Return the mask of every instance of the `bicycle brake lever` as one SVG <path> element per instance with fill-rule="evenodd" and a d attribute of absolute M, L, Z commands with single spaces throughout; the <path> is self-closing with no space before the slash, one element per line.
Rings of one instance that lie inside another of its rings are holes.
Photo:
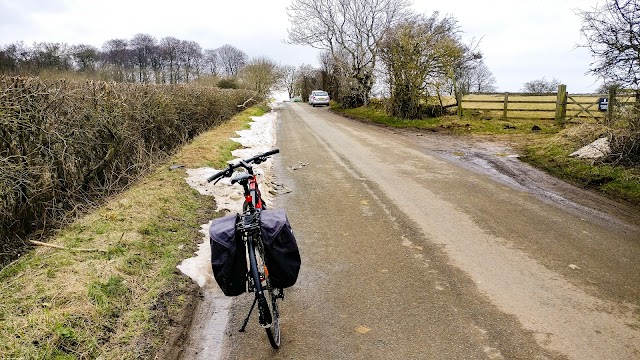
<path fill-rule="evenodd" d="M 214 182 L 214 185 L 218 183 L 221 179 L 226 177 L 230 177 L 232 173 L 232 170 L 228 169 Z"/>

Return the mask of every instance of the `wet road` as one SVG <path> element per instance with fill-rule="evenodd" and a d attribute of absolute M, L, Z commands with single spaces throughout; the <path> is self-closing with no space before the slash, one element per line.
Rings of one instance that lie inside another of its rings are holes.
<path fill-rule="evenodd" d="M 292 192 L 278 196 L 275 205 L 285 207 L 299 242 L 303 263 L 298 283 L 287 291 L 282 307 L 283 349 L 272 351 L 264 333 L 253 318 L 246 334 L 236 332 L 252 300 L 249 294 L 232 301 L 221 357 L 231 359 L 565 359 L 640 359 L 640 235 L 638 215 L 589 195 L 589 206 L 578 204 L 581 192 L 576 189 L 568 200 L 562 193 L 544 197 L 521 186 L 523 180 L 508 182 L 501 172 L 481 171 L 435 150 L 448 147 L 446 151 L 470 151 L 469 147 L 457 150 L 440 137 L 423 136 L 380 128 L 344 119 L 323 109 L 295 103 L 282 108 L 277 141 L 282 153 L 276 165 L 276 180 Z M 601 208 L 591 210 L 592 204 L 602 204 Z"/>

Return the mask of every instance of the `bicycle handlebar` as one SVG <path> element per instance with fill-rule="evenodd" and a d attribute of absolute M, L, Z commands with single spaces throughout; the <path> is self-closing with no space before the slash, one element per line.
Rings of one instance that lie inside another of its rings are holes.
<path fill-rule="evenodd" d="M 279 149 L 274 149 L 250 158 L 241 160 L 235 164 L 230 164 L 226 169 L 222 170 L 208 178 L 206 182 L 210 182 L 216 180 L 222 177 L 230 177 L 235 169 L 239 167 L 247 167 L 247 165 L 253 163 L 258 164 L 266 160 L 270 156 L 279 153 Z"/>

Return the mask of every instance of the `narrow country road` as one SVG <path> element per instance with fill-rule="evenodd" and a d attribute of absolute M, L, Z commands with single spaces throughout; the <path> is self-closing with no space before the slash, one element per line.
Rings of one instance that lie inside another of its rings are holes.
<path fill-rule="evenodd" d="M 459 140 L 382 128 L 345 119 L 322 108 L 313 108 L 305 104 L 290 103 L 281 110 L 277 141 L 282 153 L 276 163 L 276 180 L 286 188 L 277 198 L 276 206 L 286 208 L 300 246 L 303 263 L 298 283 L 286 291 L 282 306 L 282 349 L 273 351 L 254 317 L 246 333 L 237 332 L 252 300 L 249 294 L 233 300 L 221 356 L 228 359 L 640 359 L 640 216 L 631 209 L 546 178 L 519 161 L 489 148 L 479 156 L 476 148 L 455 143 Z"/>

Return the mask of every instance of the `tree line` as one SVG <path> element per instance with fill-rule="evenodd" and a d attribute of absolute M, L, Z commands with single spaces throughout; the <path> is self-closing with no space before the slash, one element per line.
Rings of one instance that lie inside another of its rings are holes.
<path fill-rule="evenodd" d="M 466 43 L 461 39 L 459 27 L 455 18 L 451 16 L 442 17 L 436 12 L 428 16 L 413 13 L 408 0 L 331 0 L 311 2 L 304 0 L 294 0 L 287 9 L 291 25 L 288 31 L 288 42 L 295 44 L 309 45 L 325 52 L 321 55 L 320 82 L 343 107 L 357 107 L 368 103 L 374 91 L 388 99 L 388 109 L 392 115 L 408 118 L 431 114 L 440 114 L 447 105 L 442 101 L 443 95 L 452 95 L 458 92 L 486 92 L 495 91 L 495 79 L 485 64 L 477 42 Z"/>
<path fill-rule="evenodd" d="M 280 79 L 281 68 L 271 59 L 264 57 L 250 59 L 245 52 L 231 45 L 227 44 L 215 49 L 203 49 L 196 41 L 184 40 L 169 36 L 159 40 L 148 34 L 139 33 L 130 39 L 113 39 L 106 41 L 100 49 L 92 45 L 84 44 L 72 45 L 56 42 L 40 42 L 29 45 L 19 41 L 0 47 L 0 74 L 11 75 L 38 75 L 46 71 L 75 72 L 96 79 L 121 82 L 168 84 L 186 83 L 204 78 L 212 78 L 217 79 L 216 85 L 222 88 L 247 88 L 258 91 L 262 95 Z"/>
<path fill-rule="evenodd" d="M 436 11 L 429 15 L 413 13 L 409 0 L 327 0 L 319 1 L 293 0 L 287 10 L 291 26 L 288 31 L 288 43 L 306 45 L 323 50 L 317 83 L 328 84 L 331 95 L 344 107 L 356 107 L 368 103 L 370 98 L 376 91 L 386 98 L 387 108 L 392 115 L 409 118 L 441 112 L 443 107 L 442 96 L 460 93 L 495 91 L 495 78 L 485 64 L 477 41 L 463 42 L 457 20 L 452 16 L 441 17 Z M 589 72 L 601 78 L 604 88 L 613 87 L 634 89 L 640 101 L 640 39 L 638 35 L 640 23 L 640 0 L 606 0 L 604 4 L 587 10 L 577 10 L 575 14 L 581 17 L 583 25 L 580 31 L 586 40 L 584 46 L 590 49 L 594 59 Z M 523 91 L 532 93 L 556 91 L 559 81 L 542 78 L 524 84 Z M 298 87 L 305 87 L 308 80 L 303 80 Z"/>

